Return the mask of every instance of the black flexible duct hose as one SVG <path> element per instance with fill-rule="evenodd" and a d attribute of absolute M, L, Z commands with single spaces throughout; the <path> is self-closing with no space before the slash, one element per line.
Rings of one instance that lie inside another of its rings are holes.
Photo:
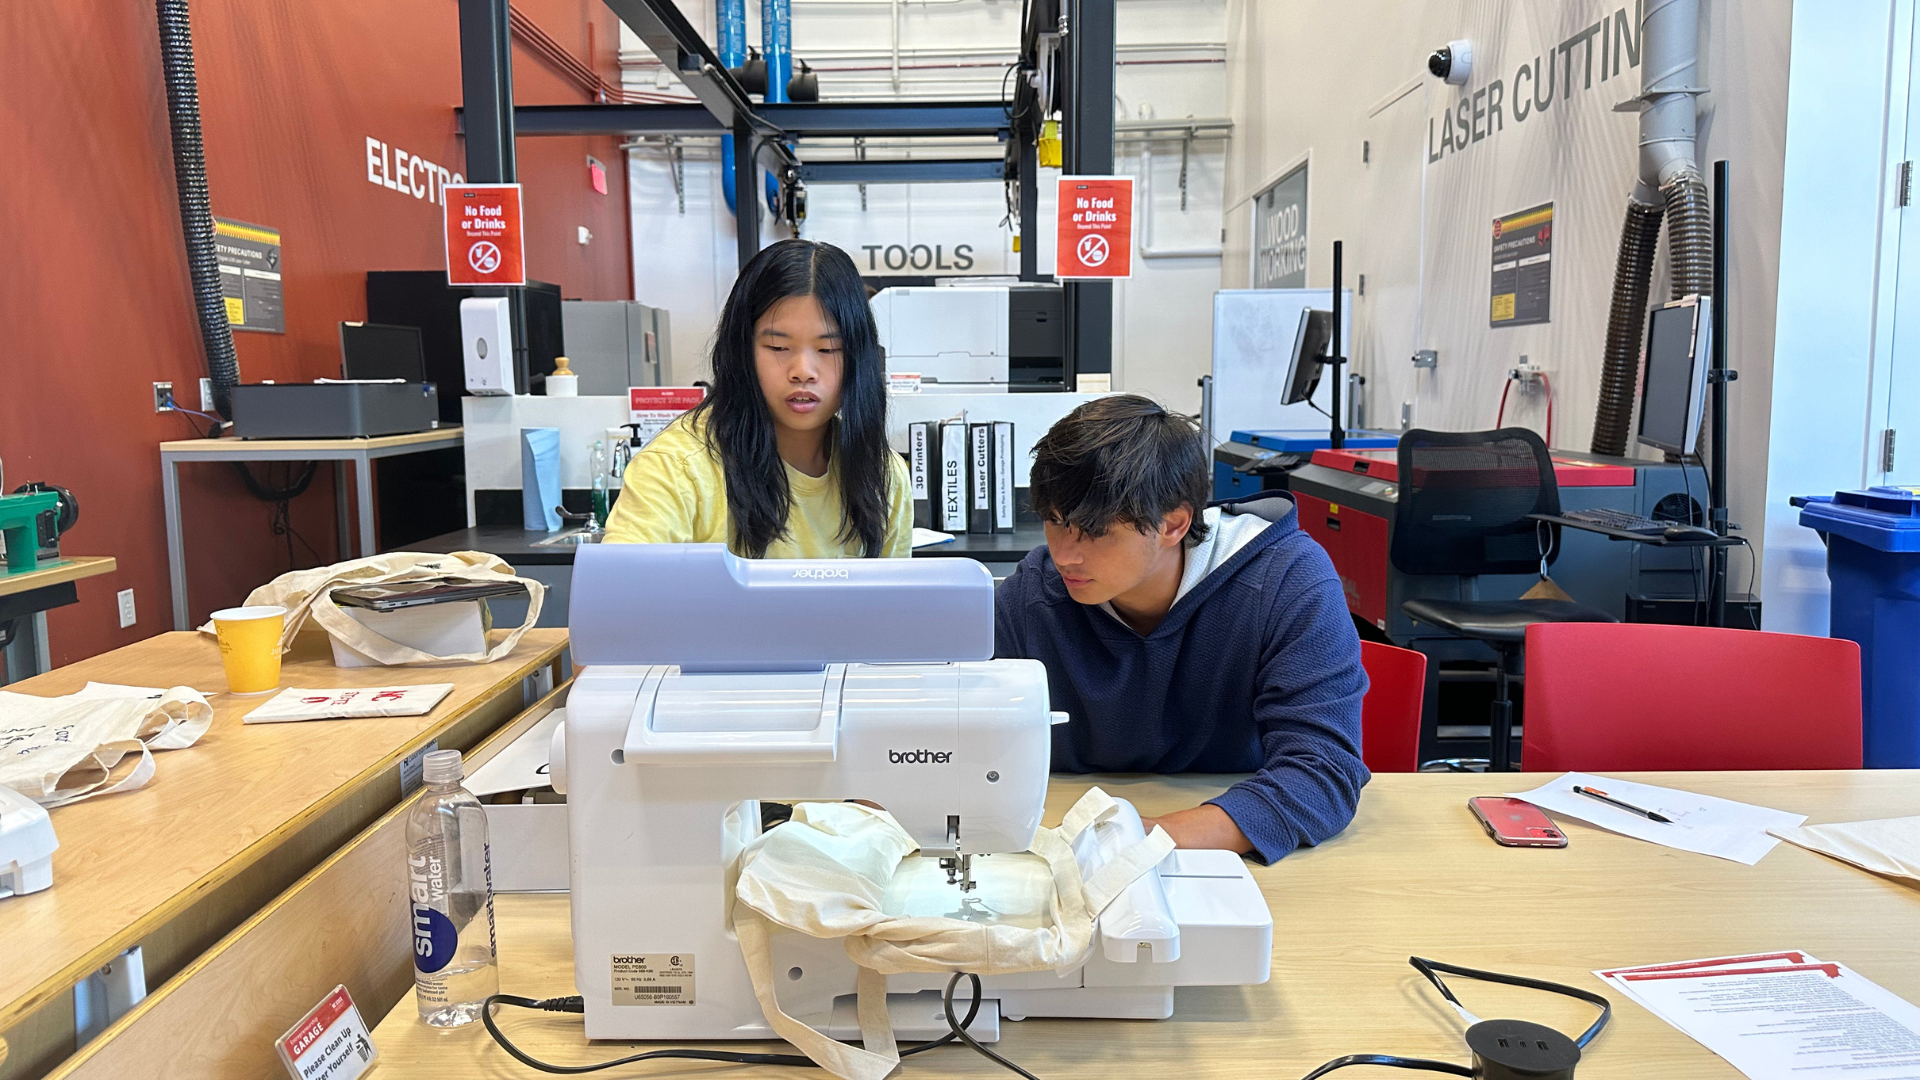
<path fill-rule="evenodd" d="M 1663 214 L 1661 207 L 1630 201 L 1622 230 L 1604 356 L 1596 421 L 1590 449 L 1594 454 L 1618 456 L 1625 455 L 1638 379 L 1642 326 L 1645 318 L 1650 276 Z"/>
<path fill-rule="evenodd" d="M 193 48 L 187 0 L 155 0 L 170 123 L 174 168 L 186 253 L 216 411 L 224 418 L 231 418 L 230 391 L 238 379 L 236 352 L 227 318 L 215 249 L 213 225 L 206 175 Z"/>

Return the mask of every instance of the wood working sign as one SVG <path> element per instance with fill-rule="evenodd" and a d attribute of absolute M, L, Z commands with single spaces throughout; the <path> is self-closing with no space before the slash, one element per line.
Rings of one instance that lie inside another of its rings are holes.
<path fill-rule="evenodd" d="M 1114 279 L 1131 277 L 1133 205 L 1133 181 L 1131 177 L 1103 176 L 1062 176 L 1058 182 L 1056 278 Z"/>
<path fill-rule="evenodd" d="M 447 184 L 443 189 L 448 280 L 450 285 L 509 286 L 526 284 L 522 238 L 521 185 L 515 184 Z"/>

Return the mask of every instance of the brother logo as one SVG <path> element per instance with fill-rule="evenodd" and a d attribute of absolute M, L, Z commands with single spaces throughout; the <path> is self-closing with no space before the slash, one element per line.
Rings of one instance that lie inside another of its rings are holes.
<path fill-rule="evenodd" d="M 842 568 L 798 568 L 793 573 L 793 577 L 799 579 L 845 579 L 849 577 L 848 569 Z"/>
<path fill-rule="evenodd" d="M 889 764 L 949 764 L 953 755 L 953 751 L 937 751 L 925 749 L 902 751 L 892 750 L 888 751 Z"/>

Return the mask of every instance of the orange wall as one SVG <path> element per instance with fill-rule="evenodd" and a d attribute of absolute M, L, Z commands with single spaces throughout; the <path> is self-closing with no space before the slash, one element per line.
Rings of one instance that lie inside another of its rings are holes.
<path fill-rule="evenodd" d="M 196 435 L 183 416 L 153 413 L 151 382 L 170 379 L 182 403 L 195 409 L 204 368 L 179 224 L 154 7 L 138 0 L 76 0 L 66 3 L 0 5 L 0 222 L 9 256 L 0 272 L 0 453 L 8 488 L 41 479 L 73 489 L 83 512 L 63 551 L 117 556 L 119 572 L 79 584 L 80 602 L 49 614 L 55 663 L 70 662 L 172 628 L 156 443 Z M 364 318 L 364 271 L 444 267 L 439 205 L 368 181 L 367 137 L 461 173 L 466 171 L 453 111 L 461 97 L 455 0 L 198 0 L 192 12 L 213 213 L 282 231 L 287 334 L 235 333 L 242 381 L 309 379 L 338 373 L 338 321 Z M 530 275 L 559 284 L 567 298 L 631 298 L 624 160 L 613 138 L 543 138 L 518 142 Z M 271 505 L 251 499 L 230 466 L 207 464 L 181 473 L 193 615 L 197 620 L 289 568 L 285 539 L 270 534 Z M 617 23 L 601 0 L 518 0 L 516 6 L 580 58 L 617 84 Z M 292 507 L 293 527 L 327 560 L 335 559 L 332 473 L 326 468 Z M 515 97 L 522 103 L 581 103 L 584 93 L 516 44 Z M 136 590 L 138 623 L 119 628 L 115 591 Z M 608 195 L 592 191 L 585 159 L 590 154 L 608 166 Z M 581 224 L 594 234 L 588 247 L 576 242 Z M 299 566 L 321 561 L 300 547 Z"/>

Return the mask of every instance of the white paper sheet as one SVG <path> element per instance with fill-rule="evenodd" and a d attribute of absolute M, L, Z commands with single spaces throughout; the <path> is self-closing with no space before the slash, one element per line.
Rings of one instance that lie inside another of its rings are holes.
<path fill-rule="evenodd" d="M 924 528 L 915 526 L 912 530 L 911 539 L 912 548 L 917 549 L 951 543 L 956 539 L 954 534 Z"/>
<path fill-rule="evenodd" d="M 1920 1080 L 1920 1009 L 1840 964 L 1824 963 L 1808 954 L 1789 952 L 1595 973 L 1756 1080 Z"/>
<path fill-rule="evenodd" d="M 463 783 L 469 792 L 477 796 L 546 787 L 551 784 L 549 768 L 553 731 L 565 721 L 566 709 L 554 710 L 467 777 Z"/>
<path fill-rule="evenodd" d="M 1879 874 L 1920 881 L 1920 816 L 1845 823 L 1825 824 L 1773 830 L 1773 834 L 1791 843 Z"/>
<path fill-rule="evenodd" d="M 1767 830 L 1794 828 L 1806 820 L 1805 816 L 1691 792 L 1580 773 L 1567 773 L 1534 790 L 1507 793 L 1554 813 L 1575 818 L 1615 832 L 1666 846 L 1754 865 L 1780 842 Z M 1595 787 L 1620 800 L 1668 816 L 1670 823 L 1656 822 L 1572 791 L 1574 785 Z"/>

